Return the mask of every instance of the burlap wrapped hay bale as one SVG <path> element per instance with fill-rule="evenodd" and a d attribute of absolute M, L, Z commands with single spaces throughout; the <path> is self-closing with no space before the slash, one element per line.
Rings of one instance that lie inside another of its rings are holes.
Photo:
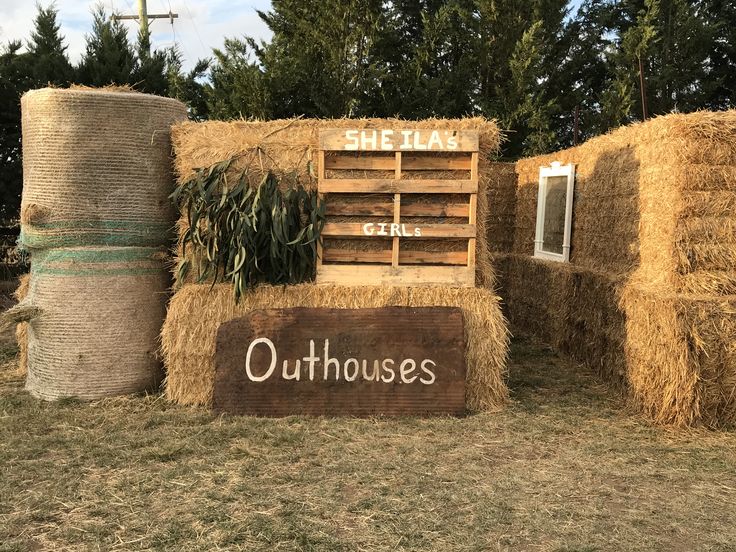
<path fill-rule="evenodd" d="M 157 355 L 158 337 L 165 314 L 165 307 L 170 280 L 164 266 L 165 254 L 158 248 L 103 248 L 87 247 L 39 251 L 34 254 L 26 297 L 6 315 L 6 322 L 26 321 L 27 349 L 27 376 L 26 387 L 34 396 L 45 399 L 68 397 L 92 399 L 153 389 L 161 379 L 161 368 Z"/>
<path fill-rule="evenodd" d="M 496 122 L 480 118 L 459 119 L 430 119 L 419 121 L 407 121 L 396 119 L 340 119 L 328 120 L 300 119 L 267 121 L 211 121 L 199 123 L 187 122 L 175 125 L 172 130 L 176 170 L 180 182 L 189 179 L 197 168 L 204 168 L 228 159 L 234 159 L 229 171 L 233 180 L 247 167 L 250 186 L 256 186 L 267 172 L 271 171 L 281 178 L 283 182 L 298 183 L 310 191 L 317 188 L 319 130 L 328 128 L 383 129 L 442 129 L 475 130 L 479 131 L 479 189 L 477 197 L 476 284 L 488 287 L 493 285 L 494 275 L 488 251 L 486 230 L 489 214 L 488 198 L 486 192 L 488 180 L 495 172 L 491 161 L 500 146 L 501 134 Z M 415 243 L 417 249 L 439 251 L 465 250 L 467 242 L 458 243 L 452 240 L 444 240 L 440 243 L 423 241 Z M 412 171 L 411 178 L 453 178 L 438 171 Z M 363 239 L 360 244 L 352 243 L 353 248 L 383 247 L 381 243 Z M 366 176 L 365 171 L 336 171 L 341 177 Z M 188 221 L 182 217 L 179 222 L 179 236 L 187 231 Z M 180 261 L 191 254 L 180 249 L 177 254 Z M 375 178 L 386 177 L 374 171 L 370 174 Z"/>
<path fill-rule="evenodd" d="M 21 244 L 30 249 L 94 245 L 131 246 L 159 246 L 170 240 L 174 219 L 174 211 L 168 198 L 173 188 L 170 136 L 170 125 L 188 118 L 185 105 L 173 99 L 131 92 L 102 89 L 46 89 L 29 91 L 22 97 L 23 165 L 24 181 L 21 210 Z"/>
<path fill-rule="evenodd" d="M 298 307 L 363 308 L 393 306 L 457 306 L 463 310 L 467 343 L 466 355 L 467 369 L 466 403 L 470 410 L 493 410 L 502 407 L 508 400 L 508 392 L 505 381 L 505 365 L 508 346 L 508 334 L 496 295 L 487 289 L 477 288 L 363 286 L 359 287 L 302 285 L 290 286 L 261 286 L 247 291 L 238 305 L 233 300 L 231 286 L 222 283 L 215 286 L 188 284 L 178 291 L 172 299 L 162 333 L 162 348 L 167 375 L 166 382 L 166 394 L 169 399 L 180 404 L 210 405 L 214 380 L 215 338 L 219 325 L 256 309 Z"/>

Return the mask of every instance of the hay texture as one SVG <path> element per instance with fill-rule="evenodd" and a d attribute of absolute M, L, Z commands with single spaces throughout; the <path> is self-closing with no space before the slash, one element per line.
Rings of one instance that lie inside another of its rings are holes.
<path fill-rule="evenodd" d="M 519 161 L 516 166 L 517 182 L 513 247 L 508 255 L 500 243 L 494 257 L 502 271 L 500 288 L 513 331 L 538 336 L 575 359 L 591 367 L 627 391 L 635 404 L 656 423 L 719 426 L 736 423 L 736 358 L 733 353 L 736 331 L 733 314 L 736 288 L 736 111 L 719 113 L 676 114 L 625 127 L 568 150 Z M 533 259 L 539 167 L 554 161 L 577 164 L 570 264 Z"/>
<path fill-rule="evenodd" d="M 172 130 L 172 138 L 175 154 L 175 167 L 180 182 L 191 177 L 196 169 L 210 166 L 226 159 L 236 158 L 229 171 L 235 179 L 244 168 L 249 167 L 249 183 L 255 187 L 269 170 L 285 182 L 302 184 L 309 191 L 317 188 L 319 130 L 332 128 L 421 129 L 442 129 L 475 130 L 479 131 L 479 186 L 477 210 L 476 269 L 476 284 L 488 287 L 493 286 L 494 276 L 487 245 L 488 203 L 488 180 L 493 175 L 491 159 L 498 150 L 502 134 L 495 122 L 479 118 L 460 119 L 430 119 L 419 121 L 405 121 L 397 119 L 342 119 L 326 120 L 304 119 L 280 120 L 264 122 L 234 121 L 185 122 L 175 125 Z M 412 171 L 412 178 L 451 178 L 440 171 L 428 172 Z M 451 251 L 459 245 L 447 240 L 439 244 L 435 243 L 432 250 Z M 372 240 L 361 240 L 355 247 L 370 249 L 386 245 Z M 365 175 L 365 171 L 333 171 L 343 177 Z M 179 222 L 179 236 L 187 230 L 187 221 L 183 217 Z M 177 253 L 178 260 L 189 258 L 190 252 L 179 249 Z M 415 242 L 416 250 L 429 250 L 427 243 Z M 386 177 L 379 172 L 371 174 L 376 178 Z M 393 178 L 393 171 L 388 177 Z"/>
<path fill-rule="evenodd" d="M 497 298 L 490 290 L 479 288 L 418 287 L 355 287 L 302 285 L 290 286 L 261 286 L 247 292 L 236 306 L 229 284 L 219 284 L 211 288 L 207 285 L 188 284 L 178 291 L 171 301 L 162 333 L 162 347 L 166 373 L 166 394 L 169 399 L 180 404 L 208 406 L 211 402 L 214 378 L 215 337 L 220 324 L 244 315 L 255 309 L 299 307 L 360 308 L 392 306 L 457 306 L 463 310 L 467 341 L 466 360 L 467 364 L 466 403 L 470 410 L 496 410 L 508 402 L 508 393 L 505 381 L 505 365 L 508 346 L 508 334 Z"/>
<path fill-rule="evenodd" d="M 515 163 L 494 162 L 488 167 L 487 176 L 487 197 L 488 211 L 486 233 L 487 231 L 487 243 L 490 251 L 507 253 L 511 252 L 514 242 L 514 233 L 516 210 L 517 177 Z"/>
<path fill-rule="evenodd" d="M 156 246 L 166 244 L 171 235 L 174 219 L 174 211 L 168 198 L 173 188 L 170 135 L 170 125 L 188 118 L 185 105 L 172 99 L 120 90 L 60 89 L 46 88 L 28 92 L 22 97 L 23 163 L 24 180 L 21 209 L 21 244 L 28 249 L 96 245 L 129 246 Z"/>
<path fill-rule="evenodd" d="M 21 346 L 21 363 L 27 366 L 26 388 L 36 397 L 49 400 L 67 397 L 93 399 L 154 389 L 161 378 L 161 368 L 157 355 L 158 337 L 165 314 L 165 307 L 170 280 L 164 266 L 164 253 L 157 248 L 97 248 L 89 247 L 41 251 L 34 253 L 30 276 L 18 293 L 24 299 L 6 314 L 16 321 L 25 320 L 18 333 Z"/>
<path fill-rule="evenodd" d="M 16 325 L 16 340 L 18 347 L 18 371 L 20 376 L 25 376 L 27 372 L 28 356 L 28 351 L 27 322 L 22 322 Z M 14 297 L 20 303 L 27 297 L 30 279 L 30 274 L 25 274 L 20 277 L 18 287 L 14 293 Z"/>
<path fill-rule="evenodd" d="M 555 161 L 576 164 L 576 187 L 570 263 L 581 267 L 625 276 L 646 287 L 656 286 L 666 292 L 723 295 L 736 295 L 736 132 L 736 111 L 715 113 L 673 114 L 619 129 L 607 135 L 596 138 L 578 147 L 547 155 L 522 160 L 517 163 L 518 183 L 513 253 L 533 255 L 539 167 Z"/>

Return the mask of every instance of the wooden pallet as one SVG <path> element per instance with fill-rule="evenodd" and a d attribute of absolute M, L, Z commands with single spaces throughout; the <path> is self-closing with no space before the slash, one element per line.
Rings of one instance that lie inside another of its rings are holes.
<path fill-rule="evenodd" d="M 382 148 L 353 147 L 357 141 L 345 140 L 346 130 L 322 130 L 320 136 L 318 192 L 326 205 L 327 221 L 322 233 L 324 246 L 320 245 L 317 266 L 317 283 L 353 285 L 447 285 L 469 287 L 475 286 L 476 214 L 478 183 L 478 133 L 470 131 L 443 131 L 435 145 L 447 136 L 454 136 L 456 147 L 451 150 L 442 147 L 418 149 L 412 146 L 432 145 L 431 131 L 415 131 L 414 139 L 399 146 L 398 142 Z M 412 250 L 411 243 L 420 240 L 426 245 L 445 240 L 464 241 L 461 251 Z M 359 246 L 366 240 L 386 244 L 365 250 Z M 437 173 L 451 170 L 454 178 L 442 178 Z M 333 222 L 336 217 L 349 217 L 350 221 Z M 341 177 L 340 171 L 351 171 L 350 178 Z M 375 138 L 368 145 L 381 144 Z M 338 239 L 340 246 L 330 245 Z M 394 131 L 400 137 L 403 131 Z"/>

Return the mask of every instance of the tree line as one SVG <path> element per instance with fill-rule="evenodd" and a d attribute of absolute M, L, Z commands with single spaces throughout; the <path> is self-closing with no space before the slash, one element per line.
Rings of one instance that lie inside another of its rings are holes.
<path fill-rule="evenodd" d="M 85 52 L 77 66 L 70 63 L 54 7 L 39 7 L 29 40 L 3 44 L 0 54 L 0 168 L 3 204 L 11 215 L 17 211 L 21 182 L 19 96 L 28 89 L 45 86 L 128 84 L 143 91 L 179 98 L 188 104 L 193 119 L 312 117 L 403 117 L 409 119 L 479 115 L 497 119 L 508 135 L 501 155 L 508 159 L 565 148 L 626 123 L 669 112 L 732 108 L 736 99 L 736 4 L 731 0 L 583 0 L 576 9 L 569 0 L 273 0 L 270 11 L 257 13 L 273 33 L 266 42 L 243 36 L 225 38 L 209 59 L 199 60 L 190 72 L 183 71 L 181 53 L 175 48 L 150 51 L 149 36 L 129 37 L 124 26 L 99 7 L 93 12 L 91 32 L 87 35 Z"/>

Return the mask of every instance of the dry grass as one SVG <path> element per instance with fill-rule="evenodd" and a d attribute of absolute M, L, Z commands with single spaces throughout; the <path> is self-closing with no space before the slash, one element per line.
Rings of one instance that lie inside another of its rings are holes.
<path fill-rule="evenodd" d="M 0 550 L 144 550 L 483 551 L 732 551 L 736 549 L 736 434 L 724 432 L 672 432 L 650 426 L 621 408 L 619 400 L 590 376 L 530 342 L 516 342 L 512 348 L 511 383 L 514 405 L 500 413 L 453 418 L 382 420 L 304 418 L 268 419 L 214 417 L 202 410 L 171 406 L 160 396 L 108 400 L 85 404 L 74 402 L 38 403 L 21 390 L 20 382 L 0 385 L 0 466 Z"/>
<path fill-rule="evenodd" d="M 167 397 L 180 404 L 208 405 L 211 401 L 214 378 L 215 335 L 220 324 L 246 314 L 254 309 L 299 307 L 362 308 L 390 306 L 456 306 L 462 308 L 466 332 L 467 344 L 466 357 L 468 382 L 466 395 L 468 408 L 475 411 L 497 410 L 507 404 L 508 392 L 505 381 L 508 334 L 506 322 L 501 313 L 498 297 L 492 291 L 478 288 L 363 286 L 318 286 L 310 284 L 291 286 L 260 286 L 245 293 L 236 306 L 230 285 L 221 283 L 215 286 L 190 284 L 179 290 L 171 300 L 162 332 L 162 347 L 165 367 L 167 374 L 166 387 Z"/>

